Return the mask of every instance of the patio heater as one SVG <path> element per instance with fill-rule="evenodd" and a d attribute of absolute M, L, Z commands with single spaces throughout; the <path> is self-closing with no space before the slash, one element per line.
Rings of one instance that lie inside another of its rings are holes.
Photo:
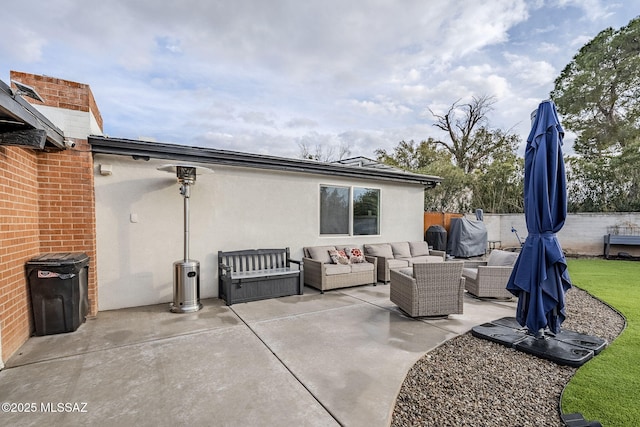
<path fill-rule="evenodd" d="M 204 171 L 212 171 L 209 169 L 203 168 L 192 165 L 170 165 L 159 166 L 158 170 L 175 173 L 180 184 L 180 193 L 184 199 L 184 250 L 183 259 L 174 262 L 173 301 L 170 305 L 170 311 L 176 313 L 183 313 L 196 312 L 202 308 L 200 301 L 200 265 L 198 261 L 190 259 L 189 250 L 189 234 L 190 230 L 189 217 L 189 208 L 190 190 L 191 186 L 195 184 L 196 178 L 196 169 L 200 169 Z"/>

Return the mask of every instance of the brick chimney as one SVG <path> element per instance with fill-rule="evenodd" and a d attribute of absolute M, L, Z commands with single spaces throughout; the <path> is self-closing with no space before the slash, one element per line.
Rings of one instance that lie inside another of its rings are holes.
<path fill-rule="evenodd" d="M 44 104 L 30 97 L 25 99 L 33 105 L 55 125 L 62 130 L 67 138 L 87 139 L 89 134 L 102 135 L 103 129 L 103 120 L 89 85 L 61 79 L 42 75 L 36 75 L 22 72 L 10 71 L 10 79 L 32 86 L 44 100 Z"/>

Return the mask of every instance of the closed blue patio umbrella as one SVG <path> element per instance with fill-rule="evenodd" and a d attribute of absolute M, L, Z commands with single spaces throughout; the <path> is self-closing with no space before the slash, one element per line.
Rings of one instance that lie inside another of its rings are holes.
<path fill-rule="evenodd" d="M 528 234 L 507 284 L 507 289 L 519 298 L 517 308 L 516 319 L 521 326 L 526 326 L 530 333 L 538 336 L 540 331 L 548 328 L 554 334 L 560 333 L 560 326 L 565 318 L 565 293 L 571 286 L 565 258 L 556 236 L 564 224 L 567 212 L 566 181 L 562 149 L 564 133 L 558 117 L 555 105 L 550 99 L 539 104 L 527 142 L 525 157 L 524 200 L 525 216 Z"/>

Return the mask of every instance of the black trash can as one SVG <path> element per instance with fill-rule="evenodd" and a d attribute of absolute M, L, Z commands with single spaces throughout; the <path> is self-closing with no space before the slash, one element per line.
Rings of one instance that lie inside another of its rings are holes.
<path fill-rule="evenodd" d="M 447 232 L 445 228 L 439 225 L 431 225 L 427 230 L 425 234 L 425 239 L 429 246 L 433 247 L 433 250 L 446 251 L 447 247 Z"/>
<path fill-rule="evenodd" d="M 35 334 L 39 336 L 70 332 L 75 331 L 84 322 L 89 310 L 88 291 L 88 271 L 89 257 L 84 253 L 49 253 L 37 256 L 26 263 L 26 270 L 31 296 L 35 330 Z"/>

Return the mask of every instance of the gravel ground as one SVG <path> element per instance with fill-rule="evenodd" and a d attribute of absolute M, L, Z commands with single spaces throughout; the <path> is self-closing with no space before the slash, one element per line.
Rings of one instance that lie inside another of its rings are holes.
<path fill-rule="evenodd" d="M 471 335 L 467 333 L 448 341 L 419 360 L 409 371 L 398 396 L 392 418 L 391 426 L 551 426 L 564 426 L 559 414 L 559 401 L 562 390 L 577 369 L 559 365 Z M 624 327 L 624 320 L 619 314 L 584 291 L 574 287 L 567 292 L 566 299 L 567 318 L 563 324 L 563 328 L 604 338 L 610 343 L 617 337 Z"/>

